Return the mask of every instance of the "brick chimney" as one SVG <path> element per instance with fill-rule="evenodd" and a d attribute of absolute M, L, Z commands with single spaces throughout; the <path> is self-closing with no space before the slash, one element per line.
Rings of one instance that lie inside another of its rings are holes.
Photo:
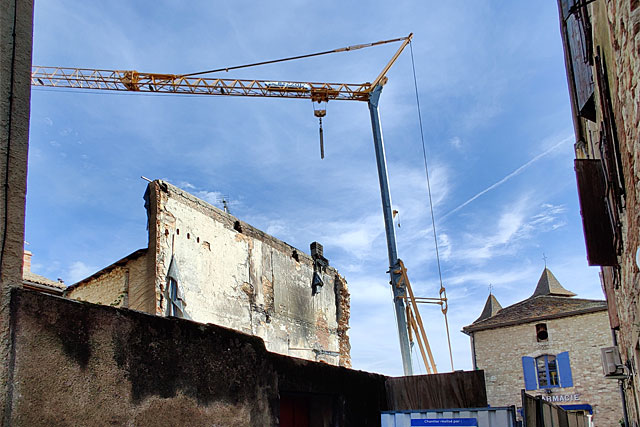
<path fill-rule="evenodd" d="M 23 259 L 23 274 L 29 272 L 31 272 L 31 264 L 32 252 L 28 251 L 29 250 L 24 250 Z"/>

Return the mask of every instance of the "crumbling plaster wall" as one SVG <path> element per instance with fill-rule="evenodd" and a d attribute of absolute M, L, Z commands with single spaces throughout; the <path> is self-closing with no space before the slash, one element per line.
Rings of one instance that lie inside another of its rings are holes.
<path fill-rule="evenodd" d="M 263 338 L 267 349 L 277 353 L 349 367 L 350 363 L 348 330 L 349 318 L 349 295 L 346 282 L 331 266 L 322 274 L 325 285 L 317 294 L 312 295 L 313 261 L 309 256 L 181 190 L 162 181 L 150 183 L 149 206 L 150 255 L 155 257 L 156 314 L 163 314 L 166 308 L 165 293 L 168 269 L 173 255 L 177 263 L 187 314 L 195 321 L 225 326 Z"/>

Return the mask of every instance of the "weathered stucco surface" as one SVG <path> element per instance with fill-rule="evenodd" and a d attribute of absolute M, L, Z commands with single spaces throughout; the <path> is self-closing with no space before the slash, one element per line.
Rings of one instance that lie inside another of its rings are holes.
<path fill-rule="evenodd" d="M 411 377 L 408 385 L 402 378 L 390 379 L 384 376 L 281 355 L 268 352 L 260 338 L 219 326 L 147 314 L 126 309 L 80 302 L 27 290 L 14 289 L 11 294 L 11 357 L 7 367 L 12 376 L 5 424 L 16 427 L 113 425 L 118 426 L 278 426 L 286 396 L 294 396 L 309 403 L 304 409 L 315 427 L 380 427 L 380 411 L 417 408 L 406 403 L 420 402 L 420 408 L 434 408 L 434 402 L 442 407 L 485 406 L 484 387 L 478 387 L 481 371 Z"/>
<path fill-rule="evenodd" d="M 173 255 L 177 264 L 187 314 L 195 321 L 225 326 L 263 338 L 268 350 L 278 353 L 350 367 L 348 328 L 349 318 L 349 295 L 346 282 L 332 267 L 327 268 L 323 274 L 324 286 L 316 295 L 312 294 L 313 261 L 309 256 L 181 190 L 167 183 L 156 181 L 150 184 L 149 228 L 150 232 L 150 254 L 155 257 L 156 314 L 163 314 L 166 308 L 165 291 L 169 266 Z"/>
<path fill-rule="evenodd" d="M 3 362 L 0 366 L 0 413 L 5 414 L 5 401 L 8 391 L 7 386 L 12 380 L 6 368 L 10 356 L 9 352 L 10 340 L 9 330 L 10 314 L 8 305 L 10 289 L 21 285 L 22 278 L 22 267 L 24 240 L 25 204 L 27 181 L 28 139 L 30 111 L 30 89 L 33 21 L 33 0 L 20 1 L 0 0 L 0 159 L 0 206 L 4 207 L 0 213 L 0 237 L 2 241 L 2 253 L 0 257 L 0 358 Z M 3 421 L 7 426 L 6 419 L 3 415 Z"/>
<path fill-rule="evenodd" d="M 13 346 L 10 370 L 14 379 L 8 410 L 8 426 L 73 426 L 92 425 L 169 426 L 177 425 L 202 426 L 278 426 L 280 393 L 312 394 L 327 399 L 332 418 L 320 426 L 379 426 L 379 411 L 387 409 L 385 397 L 385 377 L 377 375 L 279 355 L 267 352 L 261 339 L 226 328 L 99 305 L 85 303 L 25 290 L 14 290 L 11 301 Z"/>

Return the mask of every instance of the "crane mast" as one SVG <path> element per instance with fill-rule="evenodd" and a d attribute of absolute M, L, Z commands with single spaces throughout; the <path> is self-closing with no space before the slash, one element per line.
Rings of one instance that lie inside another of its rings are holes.
<path fill-rule="evenodd" d="M 201 95 L 262 97 L 308 99 L 319 103 L 338 100 L 367 102 L 370 113 L 378 173 L 388 252 L 390 281 L 392 288 L 404 374 L 413 375 L 407 317 L 415 324 L 409 307 L 404 304 L 408 301 L 407 290 L 406 270 L 398 256 L 393 222 L 392 207 L 383 139 L 378 104 L 382 89 L 387 81 L 386 74 L 412 38 L 412 34 L 404 38 L 354 46 L 321 53 L 292 58 L 291 59 L 350 50 L 397 41 L 403 42 L 390 60 L 372 83 L 351 84 L 347 83 L 325 83 L 290 81 L 233 79 L 212 77 L 202 77 L 192 74 L 180 75 L 111 70 L 33 66 L 31 82 L 33 86 L 99 90 L 165 93 Z M 431 356 L 432 371 L 437 372 L 433 360 Z M 424 342 L 431 355 L 423 330 Z M 268 61 L 252 65 L 258 65 L 275 62 Z M 430 373 L 428 362 L 425 357 L 425 363 Z"/>

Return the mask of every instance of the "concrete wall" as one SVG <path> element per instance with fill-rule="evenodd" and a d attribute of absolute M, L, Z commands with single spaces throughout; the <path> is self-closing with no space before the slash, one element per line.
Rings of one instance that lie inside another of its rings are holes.
<path fill-rule="evenodd" d="M 394 407 L 399 394 L 403 395 L 402 402 L 425 401 L 456 408 L 465 404 L 486 405 L 484 390 L 477 387 L 482 371 L 411 377 L 412 387 L 407 387 L 402 378 L 392 379 L 383 376 L 280 355 L 268 352 L 260 338 L 215 325 L 206 325 L 182 319 L 162 317 L 125 309 L 80 302 L 27 290 L 13 289 L 11 295 L 11 356 L 6 365 L 11 377 L 4 425 L 17 427 L 106 425 L 123 426 L 278 426 L 281 415 L 282 401 L 290 396 L 309 405 L 305 408 L 313 427 L 363 427 L 380 425 L 380 411 L 417 408 Z M 411 396 L 413 389 L 420 390 L 420 396 Z M 393 392 L 390 400 L 386 393 L 389 389 Z"/>
<path fill-rule="evenodd" d="M 591 313 L 545 321 L 549 335 L 548 342 L 537 342 L 535 325 L 539 322 L 474 332 L 475 352 L 477 367 L 484 370 L 488 400 L 490 406 L 521 406 L 520 390 L 525 388 L 521 357 L 525 356 L 534 357 L 546 354 L 556 355 L 562 352 L 569 351 L 574 387 L 552 388 L 552 396 L 580 394 L 580 401 L 554 402 L 561 404 L 590 404 L 594 410 L 594 421 L 596 426 L 608 427 L 616 425 L 622 417 L 620 397 L 617 381 L 603 379 L 600 348 L 611 346 L 611 336 L 607 311 Z M 548 396 L 544 390 L 530 390 L 528 394 Z"/>
<path fill-rule="evenodd" d="M 348 328 L 349 320 L 349 296 L 346 282 L 331 266 L 323 273 L 324 287 L 312 295 L 313 261 L 308 255 L 167 183 L 156 181 L 149 185 L 150 256 L 155 258 L 156 314 L 163 314 L 166 308 L 165 293 L 168 269 L 173 255 L 177 264 L 187 313 L 193 320 L 225 326 L 263 338 L 268 351 L 350 367 Z"/>
<path fill-rule="evenodd" d="M 313 393 L 330 397 L 333 423 L 343 426 L 379 426 L 379 411 L 387 409 L 384 389 L 385 377 L 267 353 L 261 339 L 214 325 L 204 325 L 176 318 L 169 319 L 128 310 L 79 302 L 17 289 L 12 297 L 12 358 L 8 365 L 13 377 L 7 426 L 52 426 L 110 425 L 161 426 L 179 425 L 200 426 L 278 426 L 280 393 Z"/>
<path fill-rule="evenodd" d="M 10 343 L 9 326 L 10 316 L 8 304 L 11 289 L 20 285 L 22 278 L 22 265 L 24 241 L 25 205 L 27 174 L 28 142 L 30 107 L 30 86 L 33 20 L 33 0 L 0 0 L 0 207 L 0 360 L 5 361 L 9 359 L 9 347 Z M 0 411 L 6 426 L 5 397 L 8 391 L 7 386 L 11 381 L 10 373 L 6 369 L 6 363 L 0 363 Z"/>

